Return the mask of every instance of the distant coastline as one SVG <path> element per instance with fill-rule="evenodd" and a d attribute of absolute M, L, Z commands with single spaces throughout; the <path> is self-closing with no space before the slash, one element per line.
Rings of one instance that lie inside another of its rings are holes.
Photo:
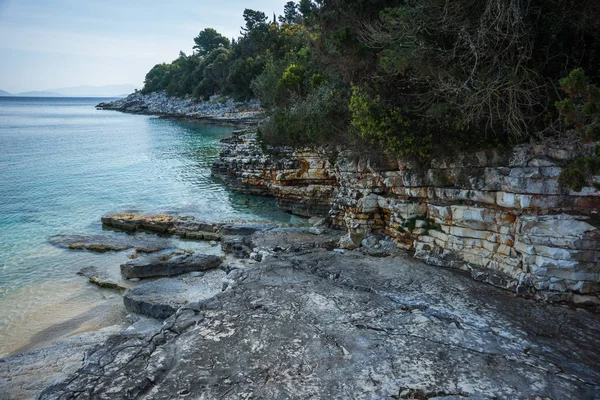
<path fill-rule="evenodd" d="M 135 85 L 127 84 L 121 85 L 91 86 L 81 86 L 57 88 L 35 91 L 30 91 L 15 93 L 11 93 L 0 89 L 0 97 L 31 97 L 60 98 L 64 97 L 83 98 L 120 98 L 128 96 L 126 93 L 134 92 L 137 88 Z"/>
<path fill-rule="evenodd" d="M 246 102 L 236 102 L 227 97 L 217 95 L 206 101 L 187 99 L 169 96 L 165 93 L 152 93 L 148 94 L 134 93 L 126 97 L 112 101 L 99 103 L 96 108 L 102 110 L 111 110 L 129 113 L 161 116 L 167 118 L 180 118 L 197 120 L 221 125 L 244 126 L 256 125 L 264 114 L 259 103 L 254 100 Z"/>

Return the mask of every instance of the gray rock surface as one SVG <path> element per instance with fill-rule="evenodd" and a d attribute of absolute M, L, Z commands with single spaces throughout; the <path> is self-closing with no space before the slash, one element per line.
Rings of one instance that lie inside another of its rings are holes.
<path fill-rule="evenodd" d="M 149 317 L 159 319 L 165 319 L 174 314 L 178 308 L 186 304 L 203 300 L 210 298 L 221 292 L 225 272 L 219 270 L 208 272 L 201 276 L 190 276 L 175 278 L 165 278 L 146 283 L 139 284 L 124 294 L 124 302 L 126 310 Z"/>
<path fill-rule="evenodd" d="M 143 278 L 165 276 L 171 276 L 196 271 L 202 271 L 215 268 L 222 264 L 222 260 L 219 256 L 184 252 L 178 251 L 168 251 L 145 255 L 121 265 L 121 273 L 126 278 Z"/>
<path fill-rule="evenodd" d="M 60 235 L 56 235 L 49 238 L 49 242 L 53 245 L 62 248 L 74 250 L 85 250 L 93 252 L 122 251 L 134 248 L 138 252 L 149 253 L 156 252 L 175 247 L 168 239 L 158 238 L 154 236 L 143 234 L 129 235 L 113 233 L 115 234 L 96 234 L 82 235 L 78 234 Z"/>
<path fill-rule="evenodd" d="M 54 383 L 77 371 L 80 367 L 84 353 L 109 337 L 118 333 L 125 327 L 121 325 L 116 325 L 93 332 L 88 332 L 68 337 L 59 341 L 52 346 L 27 352 L 6 358 L 0 359 L 0 399 L 7 400 L 28 400 L 36 398 L 45 388 Z"/>
<path fill-rule="evenodd" d="M 375 259 L 356 252 L 339 253 L 314 248 L 273 255 L 262 263 L 242 269 L 233 268 L 227 277 L 233 282 L 226 291 L 207 300 L 186 305 L 165 321 L 162 329 L 149 335 L 119 335 L 89 352 L 81 369 L 66 380 L 45 390 L 40 399 L 128 399 L 137 398 L 160 399 L 185 398 L 212 399 L 266 398 L 275 399 L 336 399 L 433 398 L 514 399 L 518 398 L 593 399 L 600 395 L 600 316 L 586 311 L 552 306 L 513 296 L 507 292 L 475 281 L 466 275 L 425 265 L 406 256 L 397 256 Z"/>
<path fill-rule="evenodd" d="M 273 225 L 261 223 L 236 223 L 234 224 L 225 224 L 220 227 L 219 232 L 223 235 L 250 235 L 256 232 L 270 230 L 276 227 Z"/>

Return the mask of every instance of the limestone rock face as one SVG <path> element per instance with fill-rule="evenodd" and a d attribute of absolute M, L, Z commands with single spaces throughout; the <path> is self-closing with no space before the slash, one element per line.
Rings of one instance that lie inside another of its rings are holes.
<path fill-rule="evenodd" d="M 506 155 L 493 150 L 457 155 L 447 159 L 433 160 L 428 169 L 421 169 L 400 158 L 386 167 L 371 165 L 370 160 L 354 157 L 341 149 L 335 163 L 330 162 L 323 151 L 311 150 L 276 149 L 267 155 L 257 143 L 255 135 L 235 135 L 224 147 L 219 160 L 213 167 L 213 174 L 239 192 L 275 196 L 285 210 L 304 215 L 326 215 L 329 226 L 349 231 L 340 246 L 349 249 L 358 247 L 351 234 L 382 234 L 391 236 L 400 247 L 414 251 L 415 256 L 433 265 L 466 270 L 475 278 L 525 295 L 551 301 L 575 301 L 572 295 L 600 296 L 600 191 L 590 186 L 577 193 L 560 186 L 558 178 L 566 161 L 579 155 L 577 147 L 563 148 L 530 144 L 517 146 Z M 577 304 L 594 304 L 593 300 L 577 297 Z"/>
<path fill-rule="evenodd" d="M 233 190 L 239 193 L 274 196 L 282 209 L 298 215 L 311 217 L 316 216 L 324 217 L 328 215 L 337 183 L 332 164 L 327 158 L 323 152 L 308 150 L 295 150 L 288 148 L 277 148 L 277 155 L 273 156 L 265 154 L 257 142 L 255 134 L 235 134 L 223 147 L 220 159 L 212 166 L 212 175 L 224 181 Z"/>

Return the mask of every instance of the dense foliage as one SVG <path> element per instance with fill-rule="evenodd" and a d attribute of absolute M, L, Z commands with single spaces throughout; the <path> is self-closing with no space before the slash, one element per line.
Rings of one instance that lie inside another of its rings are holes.
<path fill-rule="evenodd" d="M 245 24 L 239 38 L 231 41 L 207 27 L 195 39 L 194 54 L 182 54 L 171 63 L 157 65 L 147 74 L 143 93 L 165 90 L 172 95 L 205 98 L 215 94 L 226 94 L 238 99 L 259 98 L 268 115 L 260 128 L 263 140 L 270 143 L 296 145 L 361 140 L 384 149 L 389 154 L 426 158 L 439 149 L 491 146 L 522 140 L 535 133 L 560 134 L 553 127 L 585 129 L 584 140 L 597 139 L 600 72 L 600 11 L 595 0 L 316 0 L 287 2 L 281 15 L 270 20 L 263 12 L 247 9 L 243 13 Z"/>

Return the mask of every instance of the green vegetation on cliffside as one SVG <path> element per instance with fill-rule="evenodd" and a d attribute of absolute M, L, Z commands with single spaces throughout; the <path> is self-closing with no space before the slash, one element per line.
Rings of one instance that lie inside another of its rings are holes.
<path fill-rule="evenodd" d="M 288 2 L 281 16 L 270 19 L 263 12 L 247 9 L 243 13 L 245 24 L 239 38 L 230 41 L 211 28 L 204 29 L 195 39 L 194 54 L 183 54 L 171 63 L 156 65 L 146 76 L 144 93 L 166 90 L 172 96 L 206 98 L 214 94 L 226 94 L 238 99 L 259 98 L 268 116 L 259 128 L 262 140 L 270 144 L 303 145 L 333 143 L 370 144 L 390 154 L 425 158 L 450 148 L 480 148 L 522 141 L 532 135 L 558 135 L 570 128 L 585 129 L 584 141 L 595 138 L 598 113 L 591 109 L 598 103 L 596 85 L 600 82 L 600 13 L 595 0 L 543 0 L 479 1 L 411 0 L 397 1 L 303 0 L 298 3 Z M 573 92 L 567 82 L 588 82 L 587 92 Z M 565 81 L 558 82 L 578 70 Z"/>

